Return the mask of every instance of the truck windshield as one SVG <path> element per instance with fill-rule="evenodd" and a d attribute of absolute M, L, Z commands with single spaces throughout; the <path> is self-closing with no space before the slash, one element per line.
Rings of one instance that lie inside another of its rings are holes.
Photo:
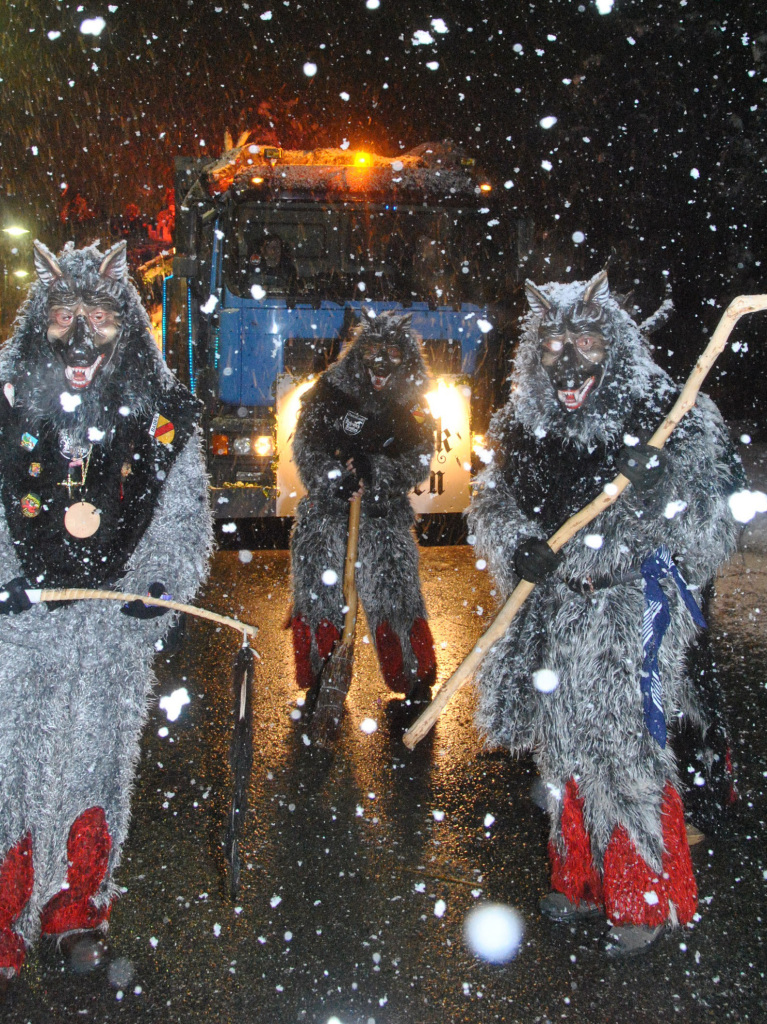
<path fill-rule="evenodd" d="M 439 306 L 493 301 L 497 287 L 494 265 L 502 257 L 495 242 L 492 253 L 486 248 L 486 211 L 432 208 L 425 206 L 393 206 L 369 204 L 299 204 L 267 206 L 259 203 L 244 203 L 234 212 L 234 231 L 230 233 L 237 251 L 227 253 L 227 286 L 239 297 L 291 297 L 299 301 L 369 301 L 424 302 Z"/>

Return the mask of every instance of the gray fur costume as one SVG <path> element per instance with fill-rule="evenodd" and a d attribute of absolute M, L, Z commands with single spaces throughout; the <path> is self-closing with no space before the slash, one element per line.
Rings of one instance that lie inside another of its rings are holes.
<path fill-rule="evenodd" d="M 704 588 L 736 546 L 736 526 L 726 501 L 742 478 L 715 404 L 703 395 L 668 440 L 661 480 L 642 494 L 630 485 L 619 500 L 565 546 L 555 575 L 536 587 L 502 639 L 490 651 L 476 676 L 480 694 L 477 723 L 489 744 L 506 746 L 512 753 L 532 751 L 548 793 L 552 887 L 576 906 L 603 907 L 613 923 L 651 926 L 690 919 L 697 903 L 672 750 L 653 740 L 645 726 L 639 682 L 643 660 L 642 629 L 644 606 L 640 564 L 661 545 L 668 546 L 691 589 Z M 469 512 L 469 528 L 505 599 L 520 580 L 514 570 L 514 552 L 525 537 L 546 538 L 617 475 L 616 454 L 624 445 L 647 441 L 673 404 L 678 392 L 667 374 L 652 361 L 639 328 L 611 294 L 604 273 L 591 281 L 527 288 L 532 310 L 524 323 L 507 405 L 493 416 L 489 436 L 493 459 L 479 476 Z M 599 314 L 607 346 L 603 378 L 581 406 L 568 410 L 542 364 L 539 328 L 544 320 L 557 332 L 583 312 L 585 292 L 591 292 L 590 315 Z M 672 580 L 662 582 L 670 607 L 670 623 L 659 654 L 665 717 L 671 727 L 679 715 L 699 716 L 698 702 L 686 670 L 686 653 L 698 631 Z M 549 693 L 535 688 L 534 674 L 543 669 L 553 672 L 559 684 Z"/>
<path fill-rule="evenodd" d="M 128 279 L 123 242 L 104 255 L 94 246 L 79 250 L 67 247 L 57 259 L 36 243 L 38 275 L 16 323 L 14 335 L 0 353 L 0 487 L 0 589 L 21 576 L 30 587 L 84 586 L 144 594 L 157 582 L 177 601 L 189 602 L 205 577 L 212 546 L 212 526 L 195 400 L 180 386 L 161 359 L 137 292 Z M 8 977 L 19 971 L 27 945 L 42 932 L 54 935 L 95 927 L 105 930 L 115 887 L 111 881 L 129 825 L 131 790 L 153 682 L 152 661 L 172 622 L 173 614 L 141 619 L 124 613 L 122 602 L 76 601 L 64 605 L 40 604 L 0 617 L 0 970 Z M 48 333 L 51 308 L 84 301 L 95 324 L 102 299 L 116 314 L 120 328 L 112 355 L 88 387 L 69 387 Z M 100 509 L 101 525 L 91 538 L 72 537 L 63 525 L 66 507 L 83 499 Z"/>
<path fill-rule="evenodd" d="M 434 447 L 434 424 L 424 401 L 429 382 L 418 339 L 410 328 L 410 317 L 385 313 L 373 318 L 365 316 L 338 361 L 328 369 L 303 399 L 293 443 L 294 460 L 308 494 L 299 503 L 291 544 L 293 584 L 293 635 L 298 685 L 312 688 L 341 633 L 344 617 L 342 583 L 348 526 L 349 496 L 363 483 L 356 584 L 387 686 L 414 697 L 427 696 L 435 677 L 436 661 L 419 582 L 418 553 L 412 531 L 414 517 L 407 493 L 427 476 Z M 380 372 L 366 362 L 365 351 L 377 352 L 374 358 L 386 365 Z M 402 361 L 389 364 L 388 351 L 399 352 Z"/>

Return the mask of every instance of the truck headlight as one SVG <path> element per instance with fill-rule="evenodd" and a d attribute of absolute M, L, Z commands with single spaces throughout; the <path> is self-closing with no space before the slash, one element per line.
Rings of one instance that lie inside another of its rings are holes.
<path fill-rule="evenodd" d="M 253 451 L 257 457 L 271 458 L 274 454 L 274 443 L 271 435 L 261 435 L 254 438 L 253 443 Z"/>
<path fill-rule="evenodd" d="M 250 454 L 251 448 L 251 440 L 250 436 L 241 436 L 234 439 L 232 447 L 235 454 L 238 455 L 246 455 Z"/>

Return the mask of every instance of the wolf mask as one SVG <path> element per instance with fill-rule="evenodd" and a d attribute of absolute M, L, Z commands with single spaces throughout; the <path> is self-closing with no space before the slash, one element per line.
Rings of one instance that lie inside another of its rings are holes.
<path fill-rule="evenodd" d="M 47 421 L 58 429 L 81 434 L 96 430 L 100 435 L 108 433 L 118 415 L 137 414 L 152 400 L 146 390 L 146 379 L 170 378 L 150 333 L 148 319 L 129 277 L 124 240 L 102 254 L 95 245 L 77 250 L 69 244 L 57 258 L 40 241 L 34 241 L 34 258 L 37 278 L 20 313 L 16 334 L 7 347 L 14 357 L 15 403 L 22 407 L 30 424 Z"/>
<path fill-rule="evenodd" d="M 596 442 L 606 443 L 622 437 L 627 416 L 641 396 L 654 395 L 664 401 L 670 392 L 668 381 L 652 359 L 638 325 L 611 293 L 606 269 L 588 281 L 569 284 L 549 284 L 539 288 L 529 280 L 525 287 L 530 309 L 519 345 L 512 378 L 518 419 L 532 432 L 544 431 L 588 448 Z"/>
<path fill-rule="evenodd" d="M 34 242 L 35 265 L 39 278 L 48 288 L 48 322 L 47 339 L 63 368 L 68 388 L 79 392 L 91 385 L 96 374 L 108 374 L 122 333 L 122 301 L 115 284 L 124 280 L 127 268 L 126 245 L 123 241 L 109 251 L 102 261 L 95 276 L 82 274 L 79 279 L 64 271 L 56 259 L 38 240 Z"/>
<path fill-rule="evenodd" d="M 428 375 L 421 351 L 420 343 L 411 326 L 411 315 L 385 312 L 373 317 L 363 315 L 362 321 L 355 329 L 341 359 L 327 371 L 326 376 L 329 382 L 350 394 L 355 394 L 363 407 L 377 406 L 384 402 L 395 402 L 399 405 L 411 404 L 421 398 L 428 384 Z"/>

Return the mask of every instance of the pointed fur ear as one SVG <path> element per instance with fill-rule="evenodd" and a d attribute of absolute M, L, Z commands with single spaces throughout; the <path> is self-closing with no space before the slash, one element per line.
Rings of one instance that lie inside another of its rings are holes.
<path fill-rule="evenodd" d="M 527 299 L 532 311 L 538 316 L 543 317 L 545 313 L 552 309 L 552 304 L 531 280 L 525 280 L 525 291 Z"/>
<path fill-rule="evenodd" d="M 607 267 L 606 267 L 589 281 L 584 292 L 582 301 L 584 305 L 593 303 L 601 306 L 610 297 L 610 292 Z"/>
<path fill-rule="evenodd" d="M 39 279 L 46 287 L 50 287 L 54 282 L 64 275 L 59 264 L 54 255 L 38 240 L 33 240 L 34 256 L 34 265 Z"/>
<path fill-rule="evenodd" d="M 114 280 L 123 281 L 127 279 L 127 242 L 123 239 L 110 249 L 105 256 L 99 268 L 99 276 L 109 278 Z"/>

